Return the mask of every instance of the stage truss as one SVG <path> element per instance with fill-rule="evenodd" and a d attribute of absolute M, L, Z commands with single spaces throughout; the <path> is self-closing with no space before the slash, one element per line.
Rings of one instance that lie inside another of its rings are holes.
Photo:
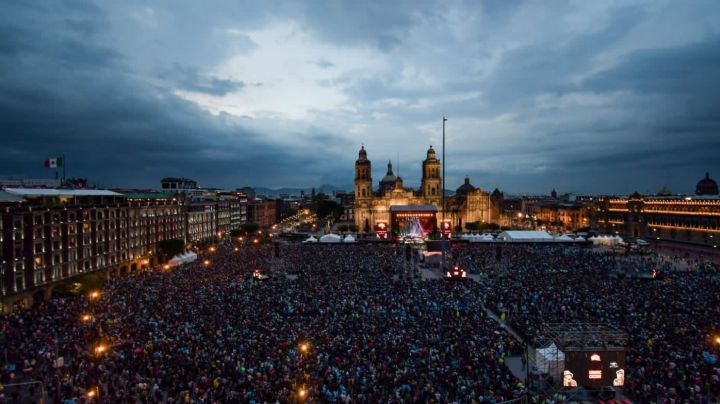
<path fill-rule="evenodd" d="M 628 338 L 628 333 L 607 324 L 595 323 L 546 323 L 544 337 L 546 339 L 554 342 L 558 348 L 564 351 L 595 351 L 599 350 L 610 351 L 625 351 L 627 346 Z"/>

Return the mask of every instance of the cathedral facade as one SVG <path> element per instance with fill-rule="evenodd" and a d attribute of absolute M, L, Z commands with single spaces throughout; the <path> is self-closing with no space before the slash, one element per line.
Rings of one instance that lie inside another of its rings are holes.
<path fill-rule="evenodd" d="M 419 190 L 404 186 L 402 178 L 394 175 L 391 162 L 388 162 L 386 175 L 380 180 L 377 189 L 373 188 L 371 163 L 363 146 L 360 150 L 355 165 L 355 175 L 354 204 L 355 222 L 361 232 L 372 233 L 391 224 L 391 207 L 416 207 L 425 211 L 434 211 L 436 223 L 440 223 L 443 216 L 451 225 L 453 229 L 464 229 L 467 222 L 489 222 L 491 218 L 491 200 L 489 194 L 471 185 L 467 178 L 462 186 L 458 188 L 454 195 L 445 197 L 445 206 L 442 206 L 442 182 L 441 163 L 431 145 L 427 152 L 426 157 L 422 164 L 422 178 Z"/>

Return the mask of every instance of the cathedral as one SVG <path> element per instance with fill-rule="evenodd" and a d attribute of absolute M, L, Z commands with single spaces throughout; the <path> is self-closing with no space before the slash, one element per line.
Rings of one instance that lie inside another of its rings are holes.
<path fill-rule="evenodd" d="M 354 204 L 355 222 L 361 232 L 374 233 L 379 236 L 389 229 L 391 233 L 397 235 L 399 231 L 398 226 L 402 227 L 404 223 L 398 222 L 397 217 L 412 217 L 422 221 L 422 225 L 432 234 L 439 227 L 451 229 L 455 231 L 464 230 L 467 223 L 491 221 L 491 199 L 489 194 L 470 184 L 469 177 L 456 191 L 454 195 L 445 197 L 445 207 L 442 206 L 442 183 L 441 163 L 431 145 L 427 152 L 426 157 L 422 164 L 422 178 L 419 190 L 404 186 L 402 177 L 394 175 L 391 162 L 388 162 L 386 175 L 380 180 L 377 189 L 373 190 L 371 161 L 367 157 L 367 150 L 362 146 L 355 164 L 355 177 Z M 446 225 L 442 227 L 443 210 Z"/>

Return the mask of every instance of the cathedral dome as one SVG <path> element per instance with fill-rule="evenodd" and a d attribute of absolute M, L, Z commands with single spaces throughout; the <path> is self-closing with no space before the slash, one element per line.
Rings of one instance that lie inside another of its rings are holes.
<path fill-rule="evenodd" d="M 470 182 L 469 177 L 466 177 L 463 185 L 460 186 L 456 191 L 456 195 L 466 195 L 470 192 L 475 190 L 476 188 L 470 184 Z"/>
<path fill-rule="evenodd" d="M 658 191 L 657 196 L 670 196 L 672 195 L 672 191 L 666 186 L 664 186 Z"/>
<path fill-rule="evenodd" d="M 697 183 L 696 190 L 696 195 L 718 195 L 718 187 L 717 182 L 709 177 L 709 173 L 706 173 L 706 176 Z"/>
<path fill-rule="evenodd" d="M 396 181 L 396 177 L 393 172 L 392 167 L 391 161 L 389 161 L 388 164 L 388 169 L 386 175 L 381 179 L 381 183 L 385 183 L 392 184 Z"/>
<path fill-rule="evenodd" d="M 436 159 L 436 153 L 432 146 L 433 145 L 431 145 L 427 152 L 427 159 Z"/>

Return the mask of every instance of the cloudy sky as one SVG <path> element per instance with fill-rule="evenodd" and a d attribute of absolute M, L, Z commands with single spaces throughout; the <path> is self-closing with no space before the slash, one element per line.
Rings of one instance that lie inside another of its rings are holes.
<path fill-rule="evenodd" d="M 383 177 L 387 160 L 398 158 L 406 184 L 419 184 L 420 162 L 430 144 L 440 151 L 443 115 L 447 116 L 447 187 L 456 188 L 468 174 L 476 186 L 513 192 L 547 192 L 555 186 L 560 192 L 601 193 L 655 192 L 665 184 L 676 192 L 693 192 L 695 182 L 708 171 L 720 178 L 720 3 L 716 1 L 436 1 L 156 1 L 67 1 L 24 0 L 0 4 L 0 175 L 36 178 L 53 175 L 41 167 L 44 159 L 65 153 L 69 176 L 81 176 L 103 186 L 157 187 L 162 176 L 187 176 L 207 186 L 317 186 L 324 183 L 351 185 L 357 151 L 363 143 L 374 166 L 374 181 Z"/>

